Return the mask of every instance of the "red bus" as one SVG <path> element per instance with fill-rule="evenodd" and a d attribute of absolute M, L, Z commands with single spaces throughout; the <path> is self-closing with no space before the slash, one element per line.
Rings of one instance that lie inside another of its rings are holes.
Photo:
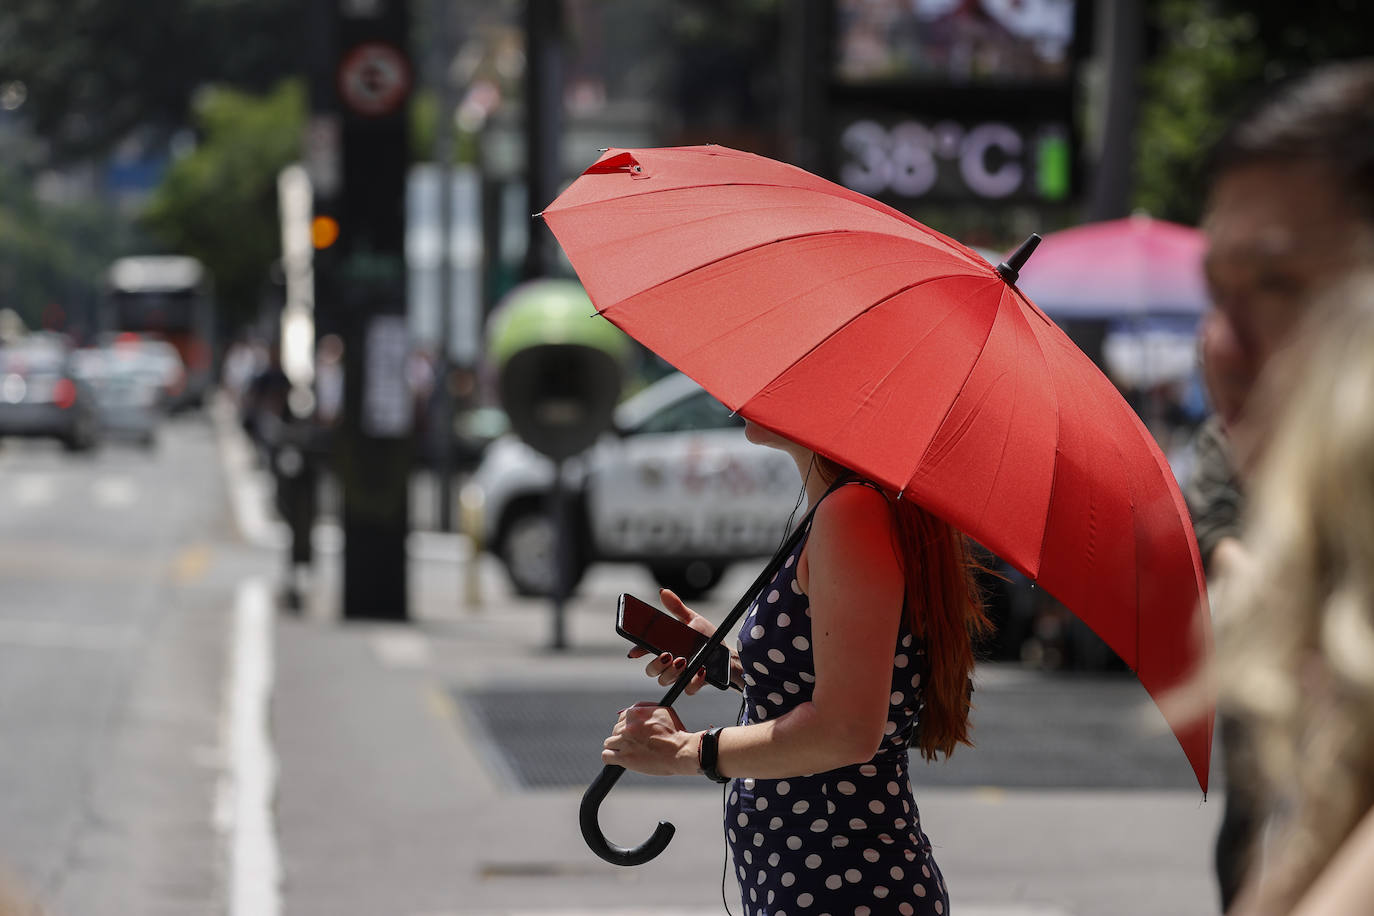
<path fill-rule="evenodd" d="M 185 366 L 185 384 L 176 406 L 198 406 L 203 404 L 214 383 L 215 311 L 210 277 L 201 262 L 192 257 L 160 255 L 127 257 L 115 260 L 107 270 L 105 289 L 105 326 L 116 333 L 135 333 L 165 340 L 176 348 Z"/>

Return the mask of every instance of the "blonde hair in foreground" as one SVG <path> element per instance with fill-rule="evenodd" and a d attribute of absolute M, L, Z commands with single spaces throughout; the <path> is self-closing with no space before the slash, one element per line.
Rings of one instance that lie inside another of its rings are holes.
<path fill-rule="evenodd" d="M 1303 339 L 1268 381 L 1280 407 L 1256 468 L 1245 540 L 1253 564 L 1221 581 L 1216 592 L 1219 701 L 1249 723 L 1273 808 L 1283 819 L 1259 866 L 1261 898 L 1277 912 L 1285 912 L 1311 884 L 1374 801 L 1374 276 L 1362 276 L 1313 311 Z"/>

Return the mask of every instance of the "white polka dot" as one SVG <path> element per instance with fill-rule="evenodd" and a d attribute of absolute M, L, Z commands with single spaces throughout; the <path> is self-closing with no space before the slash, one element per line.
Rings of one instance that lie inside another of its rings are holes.
<path fill-rule="evenodd" d="M 775 648 L 768 650 L 767 657 L 772 661 L 776 663 L 784 663 L 786 656 L 778 649 Z"/>
<path fill-rule="evenodd" d="M 750 674 L 746 673 L 743 676 L 745 683 L 750 686 L 754 686 L 756 682 L 754 678 Z"/>
<path fill-rule="evenodd" d="M 875 814 L 881 814 L 885 811 L 885 806 L 882 802 L 875 799 L 869 802 L 869 810 Z M 760 798 L 760 805 L 763 800 Z"/>
<path fill-rule="evenodd" d="M 894 825 L 897 829 L 901 829 L 905 828 L 907 821 L 903 818 L 899 818 L 894 821 Z"/>
<path fill-rule="evenodd" d="M 746 872 L 743 866 L 738 866 L 738 874 L 741 881 L 745 879 Z"/>
<path fill-rule="evenodd" d="M 780 817 L 775 817 L 770 820 L 769 829 L 775 831 L 780 829 L 783 824 L 783 819 Z"/>
<path fill-rule="evenodd" d="M 856 907 L 854 916 L 870 916 L 871 912 L 870 908 L 866 906 Z"/>
<path fill-rule="evenodd" d="M 833 849 L 834 848 L 840 849 L 848 847 L 850 841 L 846 836 L 840 835 L 832 836 L 831 844 Z"/>
<path fill-rule="evenodd" d="M 934 909 L 937 914 L 943 914 L 944 911 L 942 902 L 937 900 L 934 904 Z"/>
<path fill-rule="evenodd" d="M 880 899 L 886 898 L 890 892 L 887 887 L 879 885 L 874 887 L 873 890 L 874 896 Z"/>
<path fill-rule="evenodd" d="M 730 797 L 730 804 L 733 805 L 738 802 L 739 795 L 737 790 L 732 790 Z"/>
<path fill-rule="evenodd" d="M 755 806 L 757 810 L 765 810 L 768 806 L 768 799 L 765 797 L 757 797 L 755 800 Z"/>
<path fill-rule="evenodd" d="M 815 869 L 819 867 L 822 861 L 821 857 L 817 854 L 812 854 L 805 859 L 804 864 L 809 869 Z"/>
<path fill-rule="evenodd" d="M 790 625 L 791 621 L 790 615 L 784 612 L 777 615 L 776 622 L 779 626 L 786 627 Z"/>
<path fill-rule="evenodd" d="M 770 905 L 774 902 L 775 898 L 775 892 L 771 889 L 767 894 L 766 900 Z"/>
<path fill-rule="evenodd" d="M 885 844 L 890 844 L 894 843 L 894 839 L 889 833 L 883 833 L 879 835 L 879 841 Z"/>
<path fill-rule="evenodd" d="M 863 855 L 866 860 L 871 863 L 876 863 L 880 857 L 880 855 L 876 849 L 868 848 L 863 851 Z"/>
<path fill-rule="evenodd" d="M 775 852 L 769 855 L 768 862 L 769 866 L 777 866 L 780 860 L 780 854 Z"/>
<path fill-rule="evenodd" d="M 902 868 L 898 866 L 893 866 L 889 873 L 894 880 L 901 880 L 904 875 L 904 872 Z"/>
<path fill-rule="evenodd" d="M 751 864 L 753 863 L 752 851 L 746 849 L 743 854 L 743 858 L 746 863 Z"/>
<path fill-rule="evenodd" d="M 843 795 L 853 795 L 856 791 L 856 787 L 852 782 L 846 781 L 840 781 L 836 787 Z"/>
<path fill-rule="evenodd" d="M 868 777 L 877 776 L 877 767 L 872 764 L 865 764 L 860 767 L 859 772 L 863 775 Z"/>
<path fill-rule="evenodd" d="M 896 781 L 892 781 L 888 783 L 887 789 L 890 795 L 896 796 L 900 794 L 900 787 Z"/>
<path fill-rule="evenodd" d="M 768 603 L 776 603 L 780 596 L 780 592 L 774 588 L 769 593 L 766 599 Z"/>
<path fill-rule="evenodd" d="M 809 802 L 803 798 L 794 803 L 791 811 L 795 814 L 804 814 L 809 808 Z"/>
<path fill-rule="evenodd" d="M 784 698 L 780 693 L 773 692 L 768 695 L 768 700 L 775 705 L 780 705 L 784 702 Z"/>
<path fill-rule="evenodd" d="M 762 833 L 755 833 L 753 837 L 753 845 L 756 847 L 760 847 L 763 845 L 765 838 Z"/>
<path fill-rule="evenodd" d="M 909 849 L 905 851 L 905 857 L 908 862 L 914 862 L 916 858 L 916 853 L 912 850 Z M 910 842 L 914 843 L 918 842 L 915 836 L 909 834 L 908 838 Z"/>
<path fill-rule="evenodd" d="M 828 822 L 822 818 L 818 818 L 812 822 L 811 827 L 812 832 L 816 832 L 817 833 L 822 832 L 828 828 Z"/>
<path fill-rule="evenodd" d="M 749 894 L 751 901 L 756 902 L 758 899 L 757 890 L 751 887 Z"/>
<path fill-rule="evenodd" d="M 808 672 L 800 672 L 799 675 L 802 681 L 808 683 L 815 683 L 815 674 Z"/>
<path fill-rule="evenodd" d="M 768 668 L 761 662 L 756 661 L 751 665 L 757 672 L 766 676 L 770 673 Z"/>
<path fill-rule="evenodd" d="M 797 905 L 802 908 L 807 908 L 811 906 L 814 901 L 813 895 L 804 893 L 797 896 L 796 901 Z"/>
<path fill-rule="evenodd" d="M 922 868 L 923 877 L 928 878 L 933 877 L 928 866 L 923 865 Z"/>
<path fill-rule="evenodd" d="M 835 890 L 842 886 L 843 881 L 840 875 L 831 875 L 826 878 L 825 884 L 828 889 Z"/>
<path fill-rule="evenodd" d="M 790 584 L 791 590 L 796 594 L 801 595 L 802 593 L 799 583 L 794 579 Z"/>
<path fill-rule="evenodd" d="M 913 891 L 916 896 L 924 898 L 927 894 L 927 890 L 923 884 L 917 884 L 913 886 Z"/>
<path fill-rule="evenodd" d="M 921 676 L 918 672 L 917 674 L 913 676 L 911 680 L 911 684 L 913 688 L 918 688 L 921 683 Z"/>
<path fill-rule="evenodd" d="M 759 719 L 767 719 L 767 711 L 765 707 L 761 705 L 756 705 L 755 710 L 757 715 Z"/>
<path fill-rule="evenodd" d="M 732 843 L 736 842 L 737 836 L 735 830 L 731 827 L 727 832 L 729 840 Z"/>
<path fill-rule="evenodd" d="M 835 804 L 831 801 L 827 800 L 826 805 L 826 811 L 827 815 L 831 815 L 835 814 L 837 809 Z"/>
<path fill-rule="evenodd" d="M 738 825 L 742 827 L 746 825 L 748 820 L 746 815 L 744 813 L 740 813 L 737 817 L 737 821 Z"/>
<path fill-rule="evenodd" d="M 760 625 L 756 625 L 749 631 L 751 637 L 756 640 L 762 638 L 765 634 L 765 628 Z"/>
<path fill-rule="evenodd" d="M 799 685 L 790 681 L 785 681 L 783 685 L 784 690 L 790 694 L 797 694 L 801 689 Z"/>
<path fill-rule="evenodd" d="M 894 734 L 897 730 L 897 726 L 895 722 L 889 721 L 886 724 L 884 731 L 885 735 L 890 736 Z"/>
<path fill-rule="evenodd" d="M 778 795 L 787 795 L 790 791 L 790 783 L 784 780 L 785 781 L 779 781 L 775 787 L 775 790 Z"/>
<path fill-rule="evenodd" d="M 756 782 L 754 778 L 750 777 L 751 778 L 746 778 L 741 782 L 746 790 L 752 790 L 756 787 Z"/>
<path fill-rule="evenodd" d="M 802 845 L 802 841 L 800 837 L 796 836 L 789 836 L 786 841 L 788 848 L 794 851 L 799 849 Z"/>
<path fill-rule="evenodd" d="M 909 663 L 909 659 L 907 655 L 903 654 L 899 654 L 894 657 L 893 664 L 895 668 L 905 668 Z"/>
<path fill-rule="evenodd" d="M 800 651 L 806 651 L 810 646 L 809 640 L 799 635 L 792 640 L 792 645 Z"/>
<path fill-rule="evenodd" d="M 903 703 L 904 694 L 901 692 L 893 692 L 890 697 L 890 705 L 895 706 L 899 706 Z"/>
<path fill-rule="evenodd" d="M 914 912 L 914 908 L 911 904 L 903 902 L 899 907 L 899 912 L 904 916 L 913 916 Z"/>
<path fill-rule="evenodd" d="M 910 634 L 906 634 L 901 641 L 901 645 L 904 647 L 910 647 L 912 641 L 912 637 Z"/>
<path fill-rule="evenodd" d="M 786 569 L 791 567 L 796 559 L 795 555 L 789 556 L 784 564 L 783 568 Z"/>

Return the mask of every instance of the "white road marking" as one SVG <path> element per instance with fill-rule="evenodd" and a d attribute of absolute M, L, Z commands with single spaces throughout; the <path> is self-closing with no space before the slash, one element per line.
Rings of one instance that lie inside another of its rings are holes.
<path fill-rule="evenodd" d="M 137 490 L 131 479 L 124 477 L 103 477 L 96 480 L 91 486 L 91 496 L 96 505 L 105 508 L 122 508 L 134 504 L 137 499 Z"/>
<path fill-rule="evenodd" d="M 23 506 L 34 506 L 51 502 L 55 497 L 57 489 L 55 475 L 43 473 L 28 473 L 18 475 L 14 478 L 12 490 L 16 502 Z"/>
<path fill-rule="evenodd" d="M 281 864 L 273 812 L 277 767 L 268 721 L 273 679 L 273 618 L 270 588 L 265 580 L 253 579 L 240 585 L 234 611 L 232 650 L 227 687 L 227 735 L 230 765 L 222 791 L 220 814 L 227 815 L 231 832 L 229 845 L 230 897 L 229 916 L 278 916 L 281 910 Z"/>
<path fill-rule="evenodd" d="M 374 653 L 383 665 L 390 668 L 422 668 L 428 665 L 431 657 L 429 641 L 420 634 L 398 631 L 377 633 L 372 636 L 371 645 Z"/>

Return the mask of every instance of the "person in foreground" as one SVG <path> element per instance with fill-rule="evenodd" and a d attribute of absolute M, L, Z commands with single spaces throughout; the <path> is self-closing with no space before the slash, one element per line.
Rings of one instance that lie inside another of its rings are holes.
<path fill-rule="evenodd" d="M 1253 740 L 1263 781 L 1264 816 L 1272 825 L 1231 913 L 1240 916 L 1343 916 L 1374 911 L 1374 275 L 1358 276 L 1310 314 L 1301 343 L 1266 371 L 1261 390 L 1278 409 L 1251 412 L 1236 431 L 1236 454 L 1254 468 L 1249 495 L 1252 513 L 1243 530 L 1243 565 L 1227 571 L 1217 587 L 1218 620 L 1217 665 L 1220 707 L 1237 717 Z"/>
<path fill-rule="evenodd" d="M 974 563 L 964 535 L 907 500 L 899 500 L 834 463 L 749 421 L 745 435 L 753 442 L 785 450 L 797 461 L 812 514 L 809 531 L 747 610 L 733 657 L 733 678 L 745 695 L 737 725 L 691 732 L 673 710 L 645 702 L 624 711 L 604 746 L 602 762 L 650 774 L 699 774 L 728 783 L 726 835 L 747 916 L 794 916 L 806 912 L 870 914 L 948 914 L 948 893 L 919 818 L 908 775 L 908 747 L 914 742 L 925 759 L 951 754 L 959 743 L 969 744 L 970 680 L 974 662 L 973 640 L 990 629 L 974 581 Z M 701 632 L 713 633 L 713 625 L 664 589 L 664 607 Z M 646 671 L 665 686 L 676 680 L 686 663 L 665 654 L 651 660 Z M 705 682 L 698 673 L 687 692 L 695 692 Z"/>
<path fill-rule="evenodd" d="M 1196 467 L 1186 491 L 1201 554 L 1211 581 L 1248 562 L 1239 537 L 1248 495 L 1248 481 L 1233 460 L 1230 432 L 1256 409 L 1250 404 L 1252 391 L 1269 363 L 1289 346 L 1297 328 L 1320 292 L 1363 266 L 1374 264 L 1374 59 L 1327 64 L 1268 94 L 1230 127 L 1210 155 L 1211 184 L 1203 226 L 1208 239 L 1206 273 L 1213 306 L 1205 318 L 1200 341 L 1204 373 L 1215 414 L 1198 434 Z M 1244 730 L 1222 710 L 1220 734 L 1226 789 L 1223 819 L 1216 839 L 1215 862 L 1222 909 L 1229 909 L 1249 870 L 1263 826 L 1251 752 Z"/>

